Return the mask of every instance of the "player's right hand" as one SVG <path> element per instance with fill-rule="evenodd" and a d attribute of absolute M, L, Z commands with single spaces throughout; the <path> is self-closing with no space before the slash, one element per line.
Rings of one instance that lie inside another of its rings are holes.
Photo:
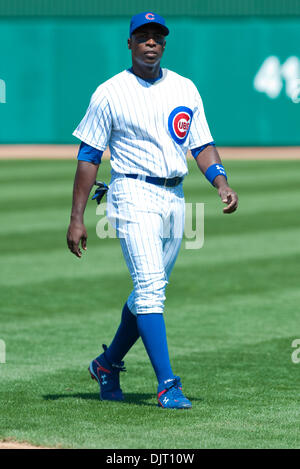
<path fill-rule="evenodd" d="M 84 224 L 79 222 L 74 222 L 74 221 L 70 223 L 67 233 L 67 241 L 68 247 L 73 254 L 80 258 L 82 257 L 82 252 L 79 246 L 81 241 L 81 246 L 83 250 L 87 251 L 87 231 Z"/>

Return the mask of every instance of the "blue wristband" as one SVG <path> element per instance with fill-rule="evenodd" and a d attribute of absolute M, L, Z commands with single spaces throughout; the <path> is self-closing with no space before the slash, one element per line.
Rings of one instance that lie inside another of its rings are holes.
<path fill-rule="evenodd" d="M 215 178 L 219 175 L 223 175 L 226 179 L 227 181 L 227 176 L 225 170 L 223 166 L 219 164 L 214 164 L 210 166 L 209 167 L 205 173 L 205 177 L 209 180 L 212 185 Z"/>

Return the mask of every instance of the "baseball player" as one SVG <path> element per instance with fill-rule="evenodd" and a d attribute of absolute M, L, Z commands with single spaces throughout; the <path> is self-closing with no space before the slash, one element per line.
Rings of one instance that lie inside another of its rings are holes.
<path fill-rule="evenodd" d="M 183 393 L 180 378 L 173 373 L 169 357 L 165 324 L 163 315 L 166 286 L 179 251 L 184 227 L 184 209 L 183 180 L 187 174 L 186 151 L 190 149 L 200 170 L 217 190 L 221 199 L 226 205 L 223 209 L 224 214 L 236 211 L 238 201 L 237 194 L 228 186 L 226 173 L 217 151 L 207 123 L 201 98 L 193 82 L 159 65 L 166 46 L 165 38 L 169 33 L 164 18 L 152 12 L 145 12 L 131 17 L 128 47 L 132 56 L 132 67 L 114 76 L 99 86 L 93 94 L 86 114 L 74 132 L 81 141 L 74 184 L 71 218 L 67 236 L 68 248 L 80 258 L 87 245 L 87 233 L 83 219 L 85 207 L 92 187 L 95 181 L 103 152 L 109 144 L 111 155 L 111 179 L 107 196 L 107 216 L 116 228 L 123 254 L 133 282 L 133 289 L 124 305 L 119 326 L 109 347 L 103 345 L 104 351 L 90 363 L 89 370 L 92 378 L 99 383 L 101 400 L 124 400 L 119 379 L 120 372 L 125 370 L 123 359 L 135 342 L 141 337 L 156 375 L 158 384 L 157 395 L 158 405 L 164 408 L 191 408 L 191 403 Z"/>

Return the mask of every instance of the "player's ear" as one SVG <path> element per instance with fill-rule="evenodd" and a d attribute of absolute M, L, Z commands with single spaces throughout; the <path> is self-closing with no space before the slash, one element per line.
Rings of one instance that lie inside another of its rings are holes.
<path fill-rule="evenodd" d="M 130 38 L 128 38 L 128 49 L 131 49 L 132 41 L 132 39 Z"/>

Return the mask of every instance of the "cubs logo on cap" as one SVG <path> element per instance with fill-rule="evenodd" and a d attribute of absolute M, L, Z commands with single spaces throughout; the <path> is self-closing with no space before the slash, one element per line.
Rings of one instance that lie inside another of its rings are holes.
<path fill-rule="evenodd" d="M 145 16 L 145 18 L 151 21 L 153 21 L 155 19 L 155 15 L 152 13 L 147 13 Z"/>
<path fill-rule="evenodd" d="M 156 24 L 160 26 L 163 33 L 166 37 L 169 33 L 169 29 L 166 27 L 165 20 L 163 17 L 155 13 L 151 12 L 147 11 L 149 12 L 144 12 L 136 15 L 131 18 L 130 27 L 130 31 L 129 29 L 130 36 L 132 35 L 135 30 L 144 25 L 149 23 Z"/>
<path fill-rule="evenodd" d="M 184 143 L 187 138 L 189 132 L 192 119 L 193 115 L 193 111 L 189 108 L 184 106 L 179 106 L 174 109 L 170 114 L 168 120 L 168 125 L 169 131 L 174 141 L 180 145 Z"/>

